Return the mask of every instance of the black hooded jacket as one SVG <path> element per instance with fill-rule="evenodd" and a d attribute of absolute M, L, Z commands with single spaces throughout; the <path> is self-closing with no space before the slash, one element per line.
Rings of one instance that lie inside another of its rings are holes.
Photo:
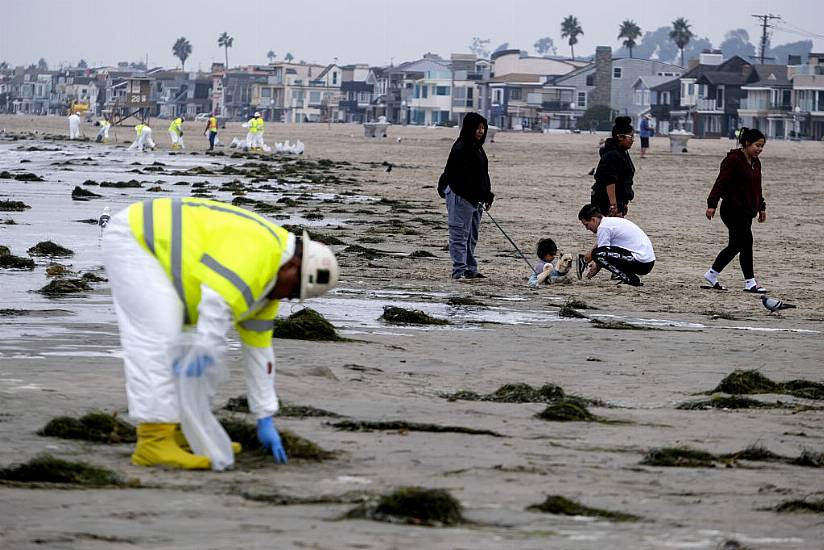
<path fill-rule="evenodd" d="M 596 205 L 610 204 L 606 190 L 607 185 L 614 184 L 617 202 L 620 208 L 627 205 L 634 197 L 634 192 L 632 188 L 635 168 L 627 150 L 618 149 L 613 138 L 608 138 L 600 151 L 600 159 L 595 174 L 595 182 L 592 188 L 592 193 Z"/>
<path fill-rule="evenodd" d="M 483 148 L 486 132 L 481 140 L 475 141 L 475 133 L 480 123 L 489 128 L 486 119 L 482 116 L 473 112 L 466 115 L 458 138 L 452 146 L 445 168 L 438 185 L 438 193 L 443 197 L 447 186 L 455 193 L 469 202 L 476 205 L 483 203 L 493 203 L 494 195 L 491 191 L 491 184 L 488 172 L 488 160 Z"/>

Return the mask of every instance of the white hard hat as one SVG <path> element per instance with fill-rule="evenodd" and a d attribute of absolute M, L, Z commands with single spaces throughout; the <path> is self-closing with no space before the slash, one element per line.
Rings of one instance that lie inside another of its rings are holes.
<path fill-rule="evenodd" d="M 304 299 L 321 296 L 336 286 L 338 279 L 338 264 L 333 252 L 327 245 L 310 240 L 308 233 L 304 231 L 302 235 L 302 250 L 301 279 L 299 299 L 303 301 Z"/>
<path fill-rule="evenodd" d="M 256 117 L 257 117 L 261 116 L 259 112 L 255 112 L 254 115 Z"/>

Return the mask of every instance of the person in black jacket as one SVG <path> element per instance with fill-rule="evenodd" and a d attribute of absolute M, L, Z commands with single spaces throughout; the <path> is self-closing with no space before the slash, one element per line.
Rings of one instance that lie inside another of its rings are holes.
<path fill-rule="evenodd" d="M 438 184 L 438 194 L 446 200 L 448 215 L 449 249 L 453 263 L 452 276 L 454 280 L 485 278 L 478 270 L 474 252 L 478 237 L 482 211 L 490 208 L 494 198 L 488 173 L 488 160 L 483 148 L 488 126 L 486 119 L 477 113 L 468 113 L 464 119 L 460 134 L 452 147 L 443 173 Z"/>
<path fill-rule="evenodd" d="M 635 168 L 628 152 L 634 142 L 634 130 L 632 126 L 630 117 L 616 117 L 612 132 L 612 137 L 607 139 L 600 151 L 600 160 L 595 172 L 595 182 L 592 187 L 591 203 L 597 206 L 604 216 L 626 216 L 628 209 L 628 204 L 635 196 L 632 188 Z"/>

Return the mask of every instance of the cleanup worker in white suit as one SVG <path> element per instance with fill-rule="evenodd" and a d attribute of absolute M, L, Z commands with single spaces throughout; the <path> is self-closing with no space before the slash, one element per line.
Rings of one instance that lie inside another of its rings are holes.
<path fill-rule="evenodd" d="M 310 240 L 306 232 L 300 237 L 256 214 L 228 204 L 198 198 L 162 198 L 136 203 L 112 217 L 103 236 L 103 254 L 119 325 L 124 357 L 129 414 L 138 421 L 136 447 L 131 462 L 148 466 L 161 465 L 185 469 L 209 469 L 209 458 L 184 451 L 186 441 L 180 429 L 180 413 L 173 366 L 176 345 L 184 327 L 195 327 L 197 341 L 219 360 L 226 348 L 225 334 L 233 323 L 243 344 L 249 407 L 257 419 L 257 438 L 273 455 L 277 463 L 288 460 L 272 417 L 279 407 L 274 385 L 274 355 L 272 347 L 272 330 L 280 299 L 302 299 L 321 296 L 337 284 L 338 264 L 329 247 Z"/>
<path fill-rule="evenodd" d="M 68 116 L 70 139 L 72 140 L 81 138 L 81 133 L 80 129 L 81 121 L 80 117 L 75 113 L 73 113 Z"/>

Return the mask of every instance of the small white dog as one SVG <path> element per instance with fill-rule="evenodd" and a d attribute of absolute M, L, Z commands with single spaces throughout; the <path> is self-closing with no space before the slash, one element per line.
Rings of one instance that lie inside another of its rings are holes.
<path fill-rule="evenodd" d="M 563 254 L 559 259 L 556 266 L 551 263 L 546 264 L 542 273 L 538 275 L 536 286 L 548 281 L 550 283 L 561 283 L 571 281 L 570 274 L 574 259 L 571 254 Z"/>

